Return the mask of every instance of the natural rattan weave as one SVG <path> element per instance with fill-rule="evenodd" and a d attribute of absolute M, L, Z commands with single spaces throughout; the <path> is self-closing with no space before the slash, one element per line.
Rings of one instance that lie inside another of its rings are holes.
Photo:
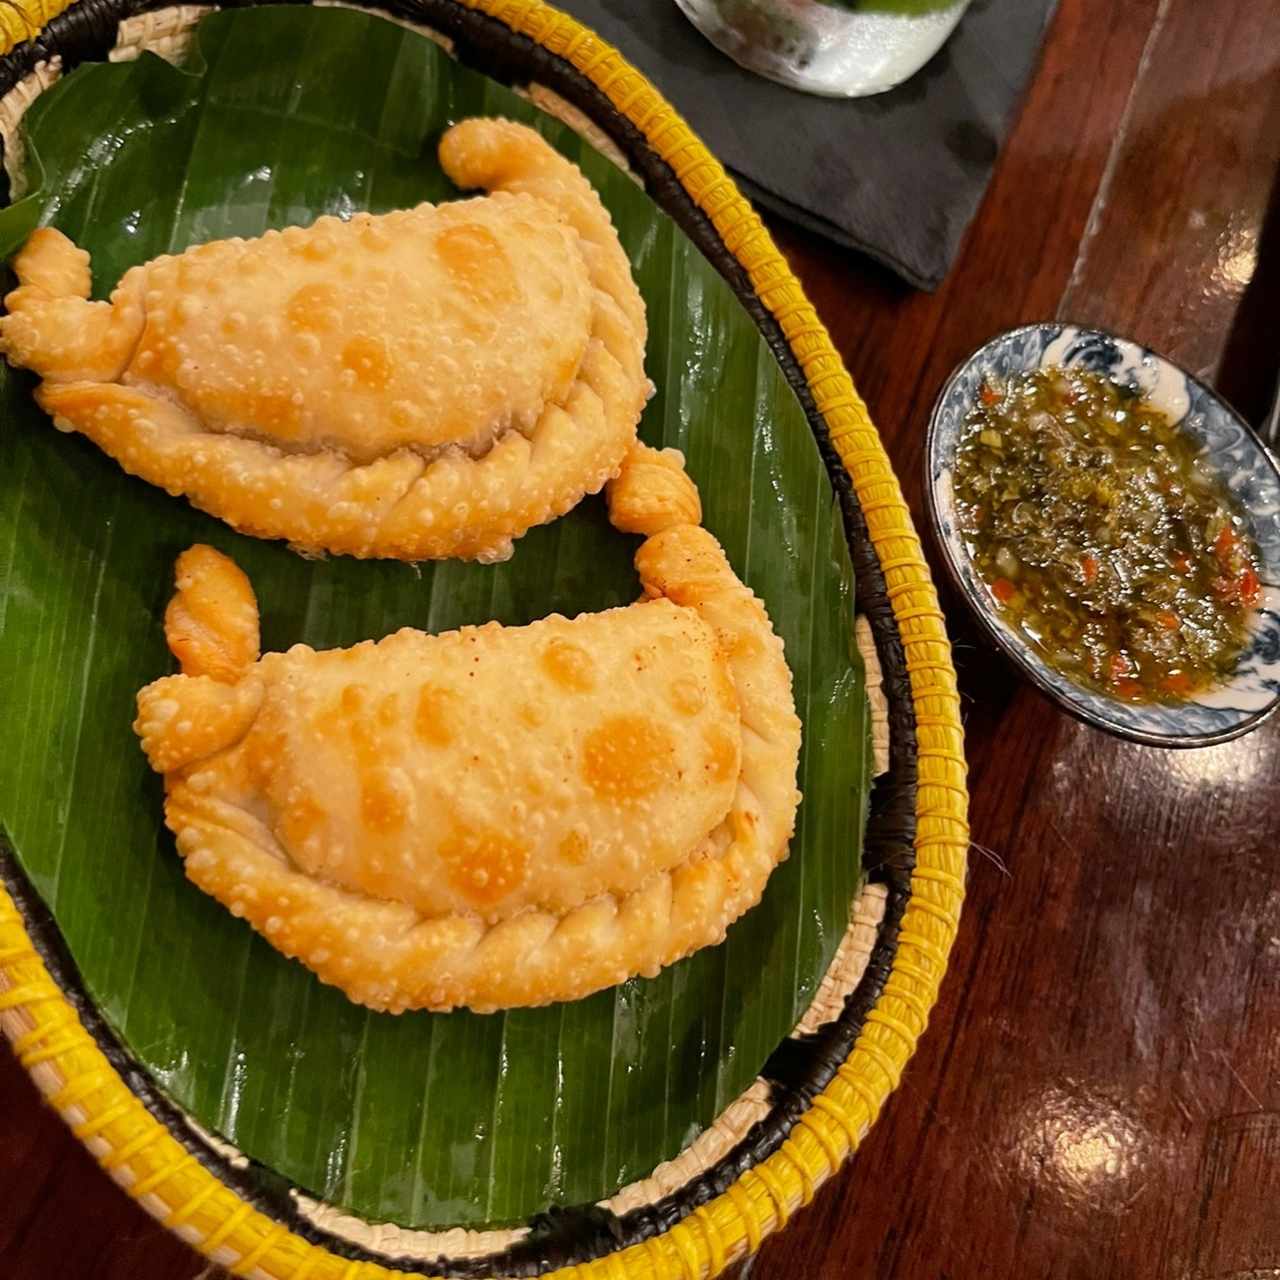
<path fill-rule="evenodd" d="M 863 521 L 884 585 L 882 606 L 893 615 L 910 689 L 910 748 L 895 738 L 894 752 L 914 751 L 914 864 L 892 966 L 855 1042 L 819 1093 L 809 1094 L 779 1146 L 671 1225 L 626 1248 L 555 1273 L 585 1277 L 674 1277 L 713 1275 L 786 1222 L 858 1144 L 901 1075 L 934 1001 L 958 922 L 967 844 L 965 771 L 956 687 L 941 613 L 901 492 L 872 423 L 821 323 L 761 223 L 719 165 L 650 84 L 613 49 L 573 20 L 537 0 L 461 0 L 457 7 L 485 15 L 575 68 L 641 136 L 708 220 L 788 346 L 832 448 L 852 480 L 854 518 Z M 37 1085 L 114 1178 L 163 1223 L 237 1274 L 324 1280 L 397 1275 L 377 1262 L 340 1256 L 268 1216 L 209 1171 L 152 1113 L 95 1040 L 37 951 L 15 901 L 0 890 L 0 1023 Z M 0 8 L 0 48 L 26 40 L 65 6 L 57 1 Z"/>

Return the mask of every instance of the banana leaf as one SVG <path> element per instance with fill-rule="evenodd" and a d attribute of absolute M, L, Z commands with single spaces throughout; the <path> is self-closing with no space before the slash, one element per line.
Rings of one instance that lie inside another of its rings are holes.
<path fill-rule="evenodd" d="M 0 250 L 9 255 L 36 224 L 53 223 L 93 253 L 95 296 L 105 296 L 128 266 L 199 242 L 337 215 L 457 198 L 435 161 L 435 144 L 447 123 L 478 113 L 527 119 L 584 169 L 612 212 L 650 310 L 649 371 L 658 388 L 641 425 L 645 440 L 682 448 L 704 497 L 706 518 L 744 579 L 764 598 L 785 641 L 806 736 L 800 782 L 806 797 L 789 859 L 726 941 L 663 972 L 574 1003 L 488 1016 L 370 1013 L 316 980 L 187 882 L 161 817 L 162 792 L 130 732 L 136 689 L 173 667 L 160 631 L 176 554 L 197 540 L 225 549 L 249 573 L 263 606 L 264 649 L 343 646 L 408 625 L 434 631 L 495 619 L 507 624 L 625 604 L 637 596 L 632 540 L 610 529 L 599 497 L 522 539 L 502 566 L 302 560 L 281 545 L 249 539 L 125 473 L 81 437 L 59 435 L 31 402 L 32 377 L 5 371 L 0 476 L 0 693 L 11 735 L 0 761 L 0 822 L 18 860 L 52 914 L 91 997 L 141 1068 L 197 1121 L 308 1191 L 369 1218 L 420 1227 L 512 1223 L 549 1206 L 598 1200 L 676 1153 L 751 1081 L 811 998 L 844 930 L 857 887 L 868 786 L 865 687 L 852 637 L 853 575 L 829 481 L 801 409 L 761 336 L 725 282 L 630 178 L 554 119 L 402 26 L 342 8 L 277 7 L 207 17 L 182 68 L 156 58 L 81 67 L 37 101 L 27 116 L 26 196 L 0 213 Z"/>

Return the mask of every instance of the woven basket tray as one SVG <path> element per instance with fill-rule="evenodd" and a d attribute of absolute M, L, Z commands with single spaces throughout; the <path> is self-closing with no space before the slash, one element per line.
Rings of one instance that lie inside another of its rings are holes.
<path fill-rule="evenodd" d="M 764 228 L 722 169 L 660 95 L 610 47 L 573 20 L 537 0 L 384 0 L 364 7 L 435 34 L 458 59 L 521 89 L 628 168 L 730 283 L 770 345 L 808 416 L 840 507 L 857 579 L 860 641 L 867 659 L 880 756 L 864 850 L 868 885 L 852 912 L 850 929 L 807 1015 L 767 1063 L 761 1078 L 680 1155 L 602 1205 L 556 1211 L 514 1230 L 434 1233 L 354 1220 L 281 1185 L 192 1123 L 148 1082 L 85 996 L 53 922 L 9 859 L 0 891 L 0 1024 L 43 1093 L 120 1185 L 168 1226 L 236 1274 L 318 1280 L 411 1273 L 457 1275 L 710 1276 L 751 1250 L 811 1198 L 861 1141 L 915 1047 L 943 974 L 963 895 L 967 800 L 958 699 L 943 622 L 916 535 L 881 443 L 823 328 Z M 27 104 L 80 61 L 134 56 L 143 48 L 174 57 L 206 8 L 161 6 L 142 0 L 83 0 L 60 13 L 57 0 L 0 8 L 0 123 L 8 172 L 17 173 L 16 127 Z"/>

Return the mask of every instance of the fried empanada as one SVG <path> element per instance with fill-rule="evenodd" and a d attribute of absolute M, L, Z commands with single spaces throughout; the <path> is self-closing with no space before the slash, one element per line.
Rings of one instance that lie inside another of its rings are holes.
<path fill-rule="evenodd" d="M 165 632 L 183 671 L 142 689 L 135 727 L 152 767 L 166 776 L 166 817 L 191 880 L 351 999 L 380 1011 L 465 1006 L 481 1011 L 575 999 L 639 974 L 648 975 L 723 937 L 727 926 L 757 902 L 794 829 L 799 728 L 782 646 L 761 603 L 736 577 L 716 539 L 699 525 L 699 500 L 676 455 L 636 446 L 608 495 L 615 525 L 647 534 L 635 560 L 646 597 L 629 607 L 507 628 L 494 623 L 433 636 L 409 629 L 344 650 L 317 652 L 303 645 L 258 657 L 258 612 L 249 581 L 225 555 L 199 545 L 180 556 Z"/>
<path fill-rule="evenodd" d="M 333 216 L 250 240 L 219 240 L 128 270 L 108 302 L 92 302 L 88 255 L 53 228 L 36 230 L 13 262 L 20 284 L 5 300 L 9 314 L 0 321 L 0 351 L 45 379 L 35 396 L 60 429 L 86 434 L 126 469 L 255 536 L 286 539 L 300 549 L 412 560 L 448 557 L 502 560 L 526 529 L 562 514 L 617 473 L 651 387 L 644 373 L 645 311 L 608 214 L 582 173 L 527 126 L 476 118 L 450 128 L 440 143 L 440 163 L 460 188 L 490 190 L 488 196 L 343 221 Z"/>

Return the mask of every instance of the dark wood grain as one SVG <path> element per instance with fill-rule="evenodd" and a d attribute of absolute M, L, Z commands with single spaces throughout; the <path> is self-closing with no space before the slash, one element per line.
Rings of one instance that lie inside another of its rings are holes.
<path fill-rule="evenodd" d="M 961 937 L 927 1038 L 857 1159 L 749 1268 L 753 1280 L 804 1276 L 875 1280 L 975 1280 L 990 1277 L 1066 1280 L 1234 1280 L 1280 1273 L 1280 721 L 1226 747 L 1177 754 L 1118 743 L 1065 718 L 1024 686 L 982 645 L 961 609 L 947 601 L 966 701 L 976 847 Z M 1123 330 L 1193 366 L 1260 422 L 1280 376 L 1280 6 L 1273 0 L 1063 0 L 1038 75 L 959 262 L 937 295 L 913 294 L 864 261 L 780 225 L 774 229 L 831 330 L 883 433 L 918 516 L 923 423 L 941 383 L 957 361 L 998 328 L 1057 315 Z M 0 1053 L 0 1273 L 15 1280 L 190 1279 L 204 1266 L 118 1193 L 47 1109 L 9 1055 Z"/>

